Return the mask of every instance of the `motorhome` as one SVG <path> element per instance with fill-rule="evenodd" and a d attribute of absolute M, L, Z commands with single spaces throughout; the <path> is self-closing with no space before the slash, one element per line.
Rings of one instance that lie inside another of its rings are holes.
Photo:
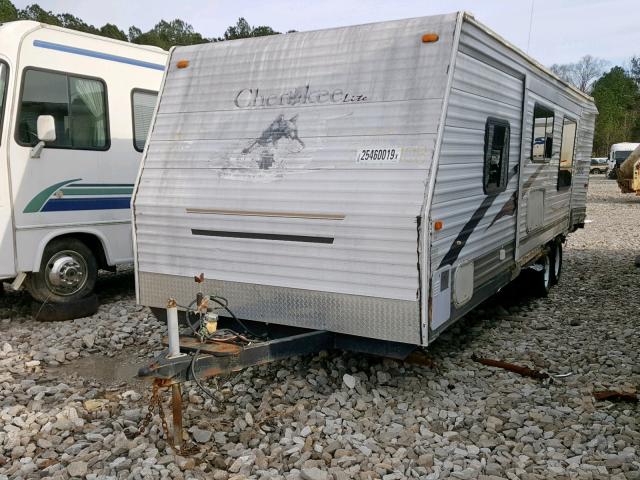
<path fill-rule="evenodd" d="M 617 178 L 620 166 L 639 145 L 640 147 L 640 143 L 623 142 L 614 144 L 611 146 L 608 159 L 608 172 L 609 178 L 613 179 Z"/>
<path fill-rule="evenodd" d="M 561 275 L 563 241 L 569 233 L 584 225 L 593 131 L 597 111 L 592 98 L 568 84 L 466 13 L 451 14 L 176 48 L 171 52 L 133 200 L 137 299 L 141 304 L 162 310 L 171 297 L 181 306 L 195 305 L 196 291 L 223 297 L 238 318 L 266 324 L 325 331 L 350 338 L 426 346 L 457 319 L 508 284 L 525 268 L 531 271 L 528 289 L 544 296 Z"/>
<path fill-rule="evenodd" d="M 130 199 L 168 53 L 155 47 L 146 47 L 28 21 L 18 21 L 0 25 L 0 279 L 14 279 L 13 286 L 25 285 L 36 300 L 67 304 L 92 293 L 98 269 L 111 268 L 118 264 L 133 261 L 130 219 Z"/>

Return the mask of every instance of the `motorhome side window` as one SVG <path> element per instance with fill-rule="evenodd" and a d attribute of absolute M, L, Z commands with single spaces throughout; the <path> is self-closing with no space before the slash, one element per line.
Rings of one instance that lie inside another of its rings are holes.
<path fill-rule="evenodd" d="M 102 81 L 59 73 L 35 70 L 27 70 L 24 76 L 20 109 L 17 126 L 17 140 L 22 145 L 34 146 L 37 142 L 37 118 L 41 115 L 50 115 L 54 117 L 56 130 L 56 141 L 47 143 L 47 147 L 51 147 L 88 150 L 105 150 L 109 148 L 108 124 L 107 119 L 105 87 Z"/>
<path fill-rule="evenodd" d="M 5 63 L 0 61 L 0 135 L 2 131 L 3 122 L 6 93 L 8 80 L 8 67 Z"/>
<path fill-rule="evenodd" d="M 557 188 L 561 189 L 570 187 L 572 182 L 572 174 L 577 127 L 577 123 L 571 119 L 565 118 L 563 122 L 563 126 L 561 143 L 559 168 Z"/>
<path fill-rule="evenodd" d="M 510 127 L 507 121 L 490 117 L 487 120 L 485 128 L 484 167 L 484 190 L 485 194 L 494 194 L 505 190 L 508 178 Z"/>
<path fill-rule="evenodd" d="M 532 150 L 531 157 L 533 162 L 545 162 L 550 160 L 553 154 L 553 139 L 554 117 L 554 111 L 535 103 L 533 119 L 533 129 Z"/>
<path fill-rule="evenodd" d="M 132 93 L 133 136 L 134 147 L 137 151 L 142 152 L 144 148 L 157 98 L 158 93 L 156 92 L 135 89 Z"/>

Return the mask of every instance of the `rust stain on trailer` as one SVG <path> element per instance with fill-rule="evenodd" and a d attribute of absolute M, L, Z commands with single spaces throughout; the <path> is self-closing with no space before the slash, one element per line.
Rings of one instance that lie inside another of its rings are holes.
<path fill-rule="evenodd" d="M 235 344 L 224 342 L 202 342 L 198 339 L 193 337 L 186 337 L 184 336 L 180 338 L 180 347 L 186 350 L 200 350 L 201 353 L 206 354 L 210 354 L 216 356 L 236 356 L 240 354 L 242 350 L 242 346 Z M 168 345 L 168 339 L 166 336 L 163 340 L 163 344 Z"/>

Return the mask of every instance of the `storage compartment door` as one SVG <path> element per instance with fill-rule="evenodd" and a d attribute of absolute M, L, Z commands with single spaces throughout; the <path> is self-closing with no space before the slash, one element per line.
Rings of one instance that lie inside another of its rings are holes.
<path fill-rule="evenodd" d="M 541 189 L 542 190 L 533 190 L 528 194 L 527 209 L 527 232 L 533 232 L 544 224 L 544 217 L 545 207 L 544 203 L 545 197 L 545 191 Z"/>
<path fill-rule="evenodd" d="M 451 313 L 451 268 L 448 266 L 437 271 L 432 278 L 432 310 L 431 329 L 435 330 L 444 324 L 450 319 Z"/>

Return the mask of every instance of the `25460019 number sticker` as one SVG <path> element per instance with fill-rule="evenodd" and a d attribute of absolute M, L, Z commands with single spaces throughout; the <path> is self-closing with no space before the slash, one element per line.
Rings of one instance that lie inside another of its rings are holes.
<path fill-rule="evenodd" d="M 377 147 L 373 148 L 362 148 L 357 151 L 356 163 L 399 163 L 401 156 L 401 148 L 397 147 Z"/>

